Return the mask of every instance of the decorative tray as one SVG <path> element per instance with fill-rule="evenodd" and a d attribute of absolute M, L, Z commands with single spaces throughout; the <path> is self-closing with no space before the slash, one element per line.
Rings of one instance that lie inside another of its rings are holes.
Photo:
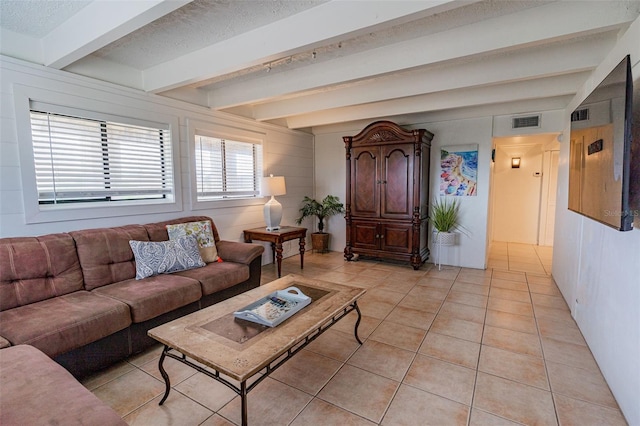
<path fill-rule="evenodd" d="M 241 319 L 261 324 L 273 328 L 311 303 L 311 298 L 305 295 L 301 290 L 294 286 L 285 289 L 274 292 L 242 308 L 242 309 L 233 313 L 235 317 Z"/>

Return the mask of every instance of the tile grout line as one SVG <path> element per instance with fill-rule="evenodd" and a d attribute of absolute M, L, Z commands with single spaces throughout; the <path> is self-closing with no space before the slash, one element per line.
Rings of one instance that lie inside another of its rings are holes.
<path fill-rule="evenodd" d="M 487 295 L 487 301 L 485 305 L 485 312 L 484 319 L 482 325 L 482 332 L 480 340 L 480 345 L 478 353 L 478 358 L 476 363 L 475 374 L 474 382 L 473 387 L 471 405 L 469 411 L 469 415 L 467 421 L 467 426 L 469 426 L 471 421 L 472 413 L 474 408 L 476 396 L 477 383 L 478 379 L 480 359 L 482 355 L 484 336 L 487 318 L 489 307 L 489 299 L 491 291 L 493 279 L 494 270 L 492 267 L 491 272 L 491 278 L 489 284 L 489 292 Z"/>
<path fill-rule="evenodd" d="M 558 425 L 560 424 L 559 413 L 556 404 L 553 390 L 547 364 L 547 357 L 545 356 L 545 352 L 537 316 L 532 294 L 529 285 L 529 277 L 525 273 L 525 277 L 527 281 L 527 287 L 528 289 L 532 307 L 533 315 L 536 326 L 537 333 L 543 360 L 545 372 L 547 380 L 549 386 L 549 390 L 554 411 L 555 418 Z"/>
<path fill-rule="evenodd" d="M 423 338 L 415 352 L 408 367 L 399 383 L 381 417 L 379 422 L 376 424 L 381 425 L 400 389 L 412 365 L 417 357 L 418 352 L 424 341 L 435 320 L 436 313 L 431 323 L 427 329 Z M 395 304 L 394 309 L 407 297 L 412 290 L 419 286 L 417 283 L 420 279 L 418 279 L 414 285 L 406 293 L 402 299 Z M 393 308 L 376 328 L 380 326 L 384 320 L 393 312 Z M 424 278 L 433 268 L 431 267 L 423 275 Z M 369 336 L 376 330 L 374 329 Z M 441 302 L 441 305 L 445 302 Z"/>
<path fill-rule="evenodd" d="M 459 401 L 437 394 L 409 384 L 405 384 L 404 381 L 413 363 L 418 355 L 422 355 L 419 352 L 420 348 L 424 343 L 443 306 L 452 290 L 453 286 L 458 278 L 462 269 L 459 267 L 453 267 L 459 269 L 448 290 L 447 293 L 440 303 L 438 308 L 431 323 L 427 329 L 425 334 L 411 362 L 400 383 L 400 385 L 404 385 L 436 396 L 456 403 L 461 404 Z M 400 386 L 399 386 L 384 413 L 379 424 L 380 426 L 396 396 Z M 459 365 L 448 361 L 441 360 L 428 355 L 423 355 L 424 356 L 454 365 L 458 366 Z M 467 417 L 467 425 L 470 419 L 472 406 L 469 404 L 469 411 Z M 433 268 L 432 268 L 425 274 L 426 277 Z M 420 285 L 416 283 L 412 289 Z M 404 296 L 408 296 L 409 292 Z M 441 269 L 437 270 L 441 272 Z"/>

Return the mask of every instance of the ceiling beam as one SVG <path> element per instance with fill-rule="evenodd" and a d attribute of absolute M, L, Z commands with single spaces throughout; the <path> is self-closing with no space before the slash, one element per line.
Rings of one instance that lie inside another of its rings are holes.
<path fill-rule="evenodd" d="M 472 3 L 477 0 L 464 1 L 446 0 L 414 1 L 380 1 L 374 2 L 333 0 L 262 27 L 184 55 L 180 57 L 149 68 L 144 71 L 145 90 L 151 92 L 161 92 L 265 63 L 314 48 L 346 37 L 377 30 L 382 27 L 442 12 Z"/>
<path fill-rule="evenodd" d="M 44 65 L 57 69 L 61 69 L 105 46 L 110 43 L 189 3 L 194 0 L 147 0 L 125 1 L 108 1 L 94 0 L 41 40 Z"/>
<path fill-rule="evenodd" d="M 416 67 L 439 63 L 491 52 L 501 52 L 559 41 L 578 36 L 585 36 L 612 30 L 630 22 L 637 16 L 636 12 L 627 8 L 620 2 L 569 2 L 551 3 L 461 27 L 331 60 L 215 89 L 209 93 L 210 106 L 216 110 L 247 103 L 259 103 L 284 94 L 293 94 L 396 72 Z M 505 36 L 507 29 L 513 29 Z"/>
<path fill-rule="evenodd" d="M 289 117 L 287 121 L 288 127 L 292 129 L 324 125 L 328 124 L 404 114 L 419 113 L 441 110 L 534 99 L 575 94 L 578 89 L 590 75 L 589 70 L 581 73 L 558 76 L 529 81 L 524 81 L 443 92 L 434 93 L 355 106 L 334 109 L 315 113 Z"/>
<path fill-rule="evenodd" d="M 253 105 L 253 118 L 259 121 L 271 120 L 288 116 L 311 113 L 316 111 L 418 95 L 434 92 L 495 84 L 503 81 L 507 82 L 522 81 L 595 69 L 605 55 L 615 43 L 615 33 L 610 37 L 591 38 L 569 43 L 553 45 L 544 49 L 530 49 L 492 56 L 466 63 L 434 67 L 418 71 L 409 71 L 358 83 L 304 96 Z"/>
<path fill-rule="evenodd" d="M 39 39 L 34 37 L 18 33 L 4 28 L 0 28 L 0 54 L 27 61 L 34 63 L 41 64 L 42 62 L 42 47 Z"/>
<path fill-rule="evenodd" d="M 410 126 L 416 123 L 431 123 L 440 121 L 461 120 L 477 118 L 485 118 L 497 115 L 507 115 L 531 113 L 533 111 L 544 111 L 563 110 L 574 95 L 565 95 L 550 98 L 526 100 L 478 106 L 463 107 L 459 108 L 400 115 L 376 117 L 381 120 L 386 119 L 391 120 L 402 126 Z M 311 127 L 312 134 L 329 133 L 344 133 L 349 132 L 355 128 L 363 128 L 372 122 L 370 118 L 361 120 Z"/>

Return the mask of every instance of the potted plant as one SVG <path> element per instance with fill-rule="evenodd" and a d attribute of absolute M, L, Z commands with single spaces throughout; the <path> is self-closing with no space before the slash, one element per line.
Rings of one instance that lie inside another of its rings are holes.
<path fill-rule="evenodd" d="M 463 228 L 459 222 L 459 211 L 460 205 L 457 199 L 449 200 L 445 198 L 443 199 L 434 199 L 431 206 L 429 220 L 431 221 L 435 235 L 435 243 L 441 245 L 455 245 L 455 235 L 454 230 L 462 230 Z"/>
<path fill-rule="evenodd" d="M 324 232 L 324 219 L 340 213 L 344 213 L 344 206 L 340 202 L 338 197 L 332 195 L 328 195 L 320 202 L 307 196 L 303 198 L 303 205 L 300 210 L 301 216 L 295 221 L 299 226 L 305 218 L 312 216 L 316 216 L 318 220 L 318 232 L 311 234 L 312 240 L 312 249 L 323 253 L 328 251 L 329 234 Z"/>

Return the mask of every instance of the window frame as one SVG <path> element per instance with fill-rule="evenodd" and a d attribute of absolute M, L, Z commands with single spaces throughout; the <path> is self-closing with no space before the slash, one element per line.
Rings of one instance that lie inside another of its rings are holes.
<path fill-rule="evenodd" d="M 156 213 L 178 212 L 182 210 L 181 180 L 179 146 L 179 121 L 177 116 L 147 111 L 137 108 L 130 108 L 113 103 L 32 87 L 15 84 L 14 89 L 17 134 L 18 138 L 25 221 L 27 224 L 137 215 L 146 215 Z M 165 127 L 171 138 L 171 151 L 173 181 L 172 196 L 167 199 L 124 201 L 116 203 L 112 202 L 67 203 L 57 204 L 39 204 L 31 126 L 31 105 L 40 106 L 44 104 L 54 108 L 56 113 L 80 117 L 146 126 L 155 125 Z"/>
<path fill-rule="evenodd" d="M 262 152 L 258 159 L 259 162 L 257 174 L 258 184 L 264 169 L 264 151 L 266 134 L 249 130 L 230 127 L 207 122 L 195 119 L 187 119 L 188 137 L 189 166 L 191 210 L 199 210 L 217 208 L 225 208 L 243 206 L 264 205 L 264 197 L 259 194 L 255 196 L 232 198 L 220 200 L 198 200 L 197 177 L 195 139 L 196 135 L 204 136 L 239 142 L 244 142 L 262 145 Z"/>

